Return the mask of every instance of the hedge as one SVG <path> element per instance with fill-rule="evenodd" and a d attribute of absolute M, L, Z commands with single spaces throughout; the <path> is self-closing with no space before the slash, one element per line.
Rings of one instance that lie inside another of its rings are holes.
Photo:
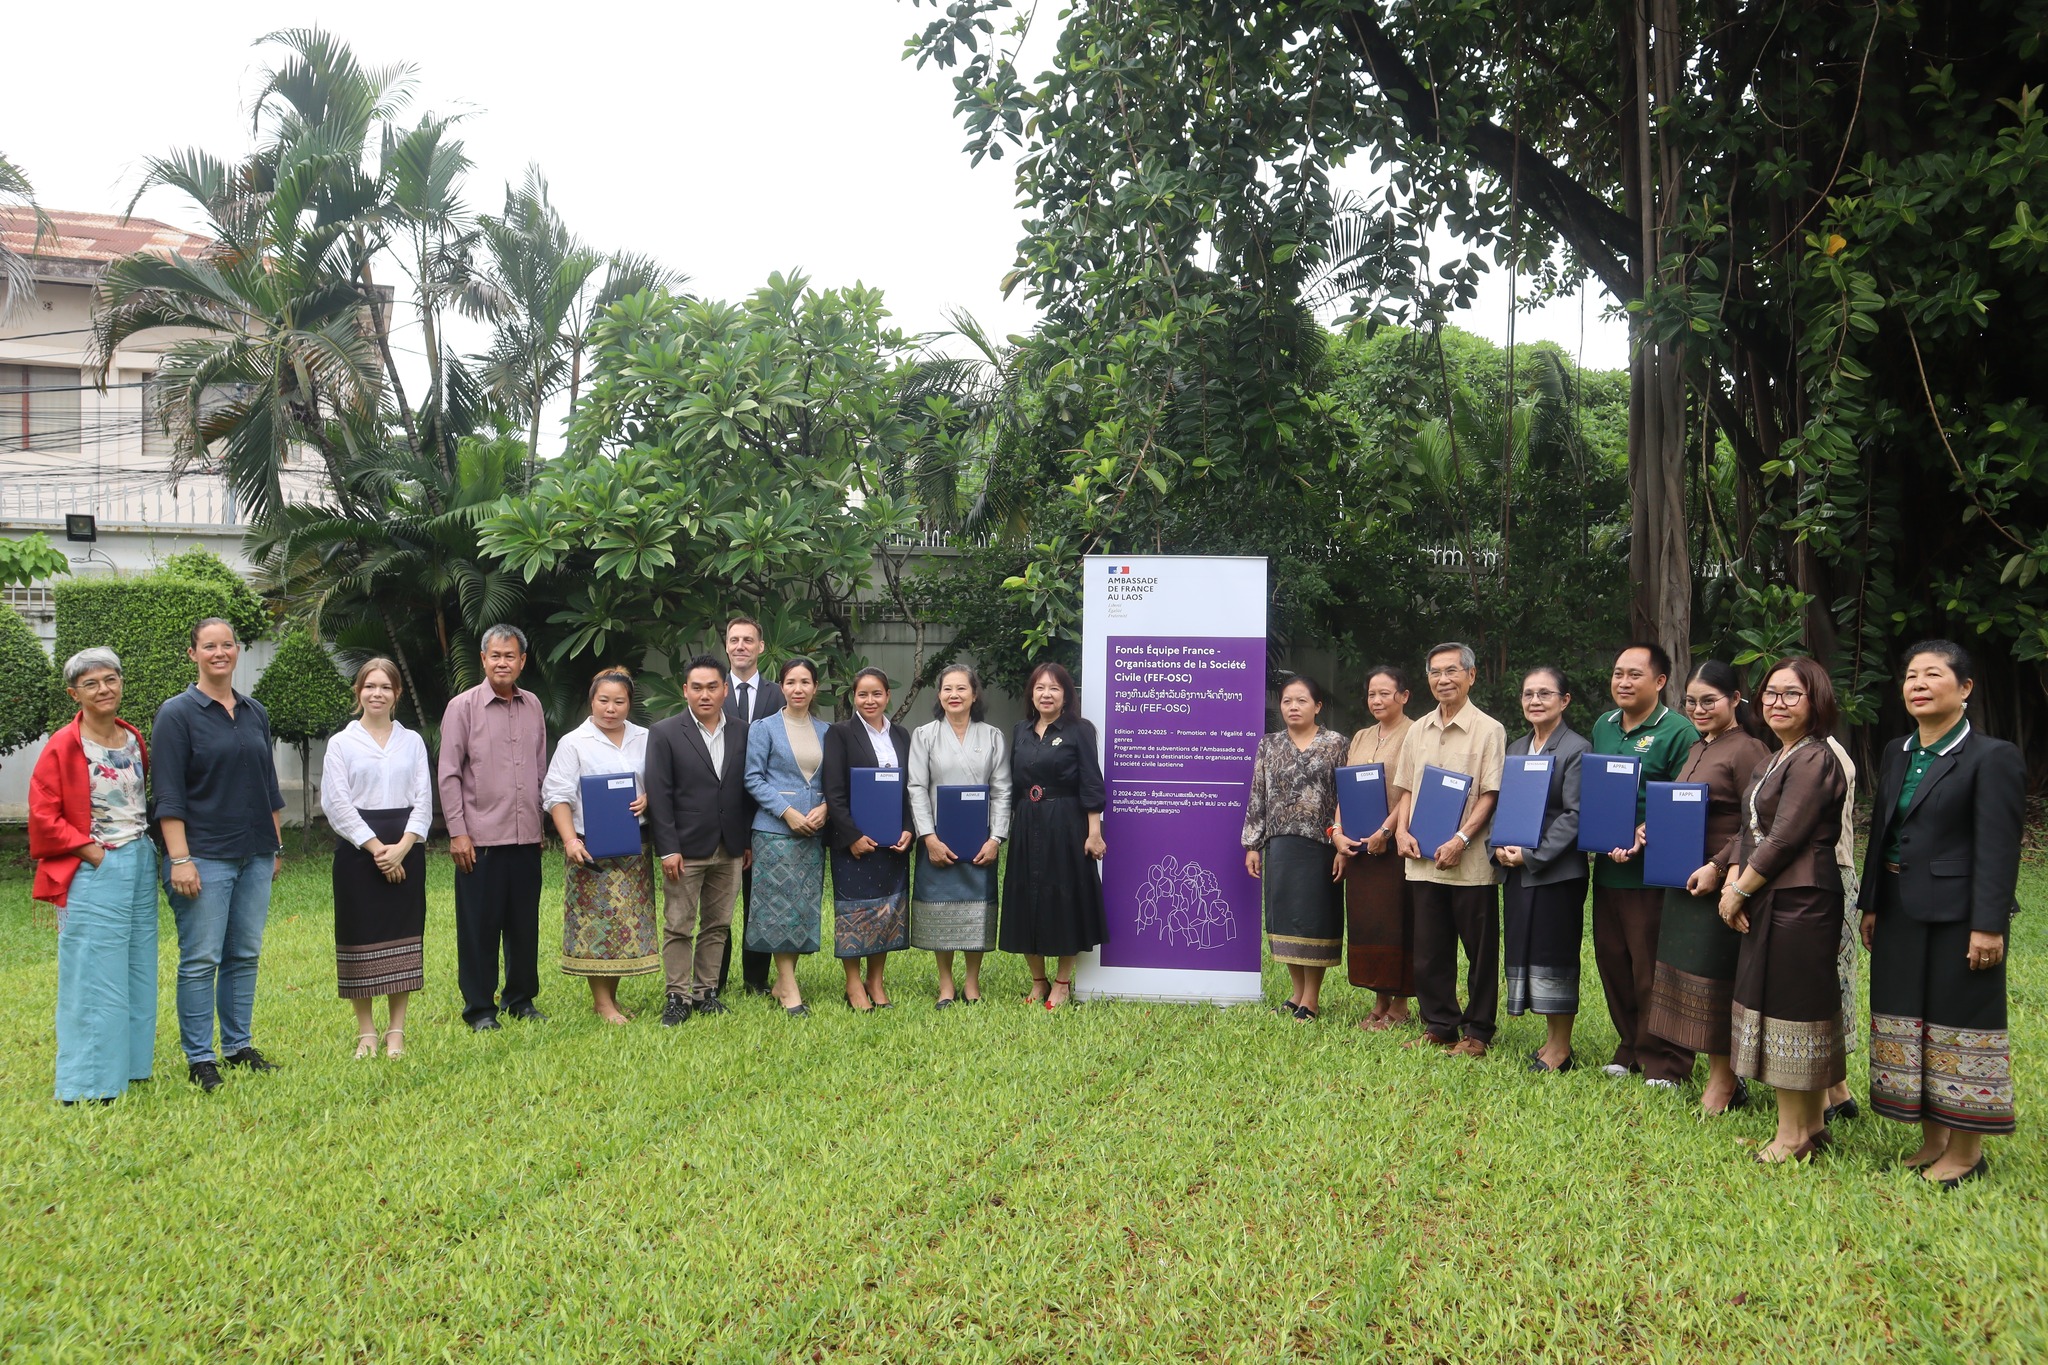
<path fill-rule="evenodd" d="M 197 547 L 163 560 L 154 571 L 156 575 L 215 584 L 228 594 L 228 608 L 219 614 L 233 624 L 238 639 L 246 647 L 266 637 L 272 624 L 269 608 L 237 571 L 218 556 L 202 547 Z"/>
<path fill-rule="evenodd" d="M 310 838 L 311 814 L 310 750 L 312 742 L 330 737 L 348 725 L 355 700 L 348 683 L 340 676 L 329 653 L 303 629 L 292 629 L 283 636 L 274 657 L 250 694 L 266 711 L 273 737 L 296 748 L 301 762 L 302 796 L 302 849 Z"/>
<path fill-rule="evenodd" d="M 0 755 L 33 743 L 48 733 L 51 724 L 71 714 L 54 664 L 29 624 L 14 610 L 0 605 Z"/>
<path fill-rule="evenodd" d="M 62 661 L 81 649 L 99 646 L 112 648 L 123 662 L 124 694 L 121 715 L 148 735 L 158 706 L 196 680 L 196 669 L 187 655 L 190 627 L 208 616 L 229 616 L 231 597 L 221 585 L 158 573 L 143 576 L 75 578 L 55 584 L 56 658 Z"/>

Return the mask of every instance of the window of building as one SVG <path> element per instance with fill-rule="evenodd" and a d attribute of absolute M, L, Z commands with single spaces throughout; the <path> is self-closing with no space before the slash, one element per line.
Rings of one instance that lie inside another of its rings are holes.
<path fill-rule="evenodd" d="M 77 368 L 0 364 L 0 451 L 45 450 L 79 450 L 81 442 L 80 372 Z"/>

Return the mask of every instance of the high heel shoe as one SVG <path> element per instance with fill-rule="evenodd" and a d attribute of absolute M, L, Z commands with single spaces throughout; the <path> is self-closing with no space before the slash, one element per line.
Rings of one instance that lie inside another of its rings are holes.
<path fill-rule="evenodd" d="M 377 1034 L 373 1031 L 360 1033 L 358 1039 L 358 1044 L 354 1054 L 356 1060 L 368 1059 L 375 1056 L 377 1047 Z"/>
<path fill-rule="evenodd" d="M 403 1044 L 403 1029 L 395 1027 L 385 1030 L 385 1040 L 386 1056 L 395 1058 L 404 1056 L 405 1052 Z"/>

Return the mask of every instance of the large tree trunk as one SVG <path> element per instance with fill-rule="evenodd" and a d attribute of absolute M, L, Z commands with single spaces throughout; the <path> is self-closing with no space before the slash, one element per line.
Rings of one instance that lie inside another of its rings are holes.
<path fill-rule="evenodd" d="M 1646 310 L 1633 314 L 1628 453 L 1631 491 L 1631 627 L 1637 638 L 1658 641 L 1672 657 L 1673 673 L 1666 695 L 1674 701 L 1681 695 L 1690 657 L 1692 588 L 1686 510 L 1686 403 L 1683 348 L 1656 340 Z M 1635 0 L 1632 24 L 1623 29 L 1623 71 L 1632 74 L 1632 102 L 1623 119 L 1625 188 L 1629 209 L 1642 241 L 1634 266 L 1639 295 L 1646 295 L 1663 261 L 1661 230 L 1678 208 L 1679 155 L 1655 130 L 1651 110 L 1680 84 L 1682 28 L 1676 0 Z"/>

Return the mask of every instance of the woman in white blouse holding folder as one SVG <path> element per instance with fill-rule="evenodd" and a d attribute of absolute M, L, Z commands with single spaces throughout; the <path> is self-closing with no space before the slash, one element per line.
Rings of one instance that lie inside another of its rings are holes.
<path fill-rule="evenodd" d="M 984 955 L 997 947 L 998 919 L 996 868 L 1011 817 L 1011 785 L 1007 746 L 1001 731 L 984 721 L 980 680 L 972 668 L 956 663 L 940 673 L 935 718 L 911 734 L 908 795 L 917 842 L 909 932 L 911 947 L 934 950 L 940 982 L 936 1009 L 948 1008 L 955 1002 L 954 952 L 965 955 L 958 998 L 971 1006 L 981 999 L 980 971 Z M 986 838 L 974 847 L 952 848 L 938 835 L 939 787 L 956 785 L 988 789 L 964 794 L 981 807 L 987 827 Z"/>
<path fill-rule="evenodd" d="M 425 841 L 432 823 L 432 774 L 424 741 L 395 720 L 393 712 L 402 689 L 397 665 L 379 656 L 360 666 L 353 683 L 359 717 L 327 743 L 321 777 L 321 808 L 337 837 L 332 872 L 339 995 L 353 1004 L 358 1027 L 357 1059 L 375 1056 L 374 998 L 387 996 L 388 1024 L 384 1037 L 387 1055 L 403 1056 L 403 1031 L 408 994 L 423 987 L 423 934 L 425 919 Z"/>
<path fill-rule="evenodd" d="M 566 861 L 562 972 L 590 980 L 594 1013 L 611 1024 L 625 1024 L 631 1019 L 616 1003 L 619 977 L 656 973 L 662 966 L 656 918 L 651 846 L 643 837 L 639 853 L 595 858 L 584 843 L 587 830 L 582 792 L 583 777 L 631 775 L 634 786 L 629 811 L 643 822 L 647 803 L 645 777 L 648 730 L 628 719 L 635 695 L 631 673 L 613 666 L 594 675 L 589 690 L 590 718 L 561 738 L 542 785 L 541 799 L 563 843 Z"/>

